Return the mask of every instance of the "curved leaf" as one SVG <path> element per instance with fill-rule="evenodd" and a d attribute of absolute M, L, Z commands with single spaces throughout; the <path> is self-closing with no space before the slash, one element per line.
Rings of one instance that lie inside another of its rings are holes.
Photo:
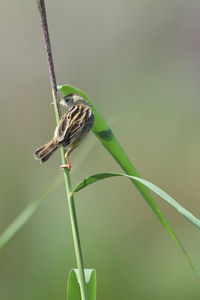
<path fill-rule="evenodd" d="M 67 300 L 81 300 L 81 295 L 79 283 L 77 278 L 76 273 L 74 269 L 72 269 L 69 276 L 68 280 L 67 293 Z"/>
<path fill-rule="evenodd" d="M 126 174 L 131 176 L 140 177 L 137 171 L 129 159 L 127 155 L 116 138 L 112 132 L 110 128 L 101 115 L 93 103 L 88 96 L 84 92 L 77 88 L 72 86 L 66 85 L 62 85 L 57 88 L 61 90 L 64 96 L 74 93 L 80 94 L 82 96 L 91 104 L 92 109 L 95 114 L 95 121 L 94 125 L 92 129 L 93 132 L 107 150 L 117 162 L 125 172 Z M 154 199 L 149 191 L 141 182 L 134 180 L 131 177 L 130 179 L 135 185 L 140 192 L 159 220 L 166 230 L 171 236 L 182 250 L 191 267 L 195 274 L 194 268 L 190 259 L 187 253 L 182 244 L 169 224 L 163 214 L 160 210 Z"/>
<path fill-rule="evenodd" d="M 73 193 L 77 192 L 91 184 L 103 179 L 111 177 L 120 176 L 124 176 L 132 179 L 137 182 L 140 182 L 159 196 L 178 211 L 181 214 L 190 222 L 194 225 L 200 230 L 200 220 L 182 206 L 176 201 L 168 194 L 160 188 L 152 183 L 144 179 L 137 177 L 119 173 L 100 173 L 88 177 L 80 182 L 73 190 Z"/>
<path fill-rule="evenodd" d="M 146 187 L 150 189 L 164 200 L 173 207 L 180 213 L 189 221 L 199 229 L 200 229 L 200 220 L 197 218 L 183 207 L 177 202 L 169 195 L 161 189 L 152 183 L 139 177 L 124 174 L 118 173 L 99 173 L 88 177 L 80 182 L 73 190 L 72 193 L 73 193 L 77 192 L 91 184 L 103 179 L 111 177 L 122 176 L 128 177 L 129 178 L 136 182 L 139 182 Z M 178 240 L 178 243 L 182 250 L 186 258 L 196 277 L 198 282 L 199 282 L 199 278 L 190 258 L 186 251 L 180 242 Z M 172 236 L 175 240 L 177 243 L 177 238 Z"/>
<path fill-rule="evenodd" d="M 68 300 L 81 300 L 80 283 L 79 270 L 77 269 L 72 269 L 69 276 L 68 280 L 67 297 Z M 87 286 L 88 296 L 89 300 L 96 300 L 96 271 L 93 269 L 84 269 L 85 274 L 85 278 Z"/>
<path fill-rule="evenodd" d="M 88 292 L 89 300 L 96 300 L 96 292 L 97 288 L 96 275 L 96 270 L 94 269 L 85 269 L 85 275 L 87 284 L 87 288 Z"/>

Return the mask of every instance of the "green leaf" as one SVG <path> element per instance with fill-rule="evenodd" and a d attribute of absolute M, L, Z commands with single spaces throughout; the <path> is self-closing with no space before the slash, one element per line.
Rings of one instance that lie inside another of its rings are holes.
<path fill-rule="evenodd" d="M 67 298 L 69 300 L 81 300 L 80 283 L 79 270 L 77 269 L 72 269 L 70 273 L 68 281 Z M 89 300 L 96 300 L 96 271 L 93 269 L 86 269 L 84 270 L 85 274 L 85 278 L 87 286 L 87 288 Z"/>
<path fill-rule="evenodd" d="M 68 280 L 67 295 L 67 300 L 81 300 L 81 296 L 79 283 L 77 278 L 76 273 L 74 269 L 72 269 L 69 276 Z"/>
<path fill-rule="evenodd" d="M 72 193 L 73 193 L 77 192 L 91 184 L 103 179 L 113 177 L 120 176 L 124 176 L 130 178 L 134 181 L 139 182 L 145 186 L 150 189 L 164 200 L 173 207 L 180 213 L 190 222 L 194 225 L 199 229 L 200 229 L 200 220 L 183 207 L 169 195 L 160 188 L 148 181 L 141 178 L 124 174 L 118 173 L 100 173 L 88 177 L 80 182 L 73 190 Z M 199 281 L 199 278 L 189 256 L 182 245 L 183 244 L 180 244 L 182 250 L 183 250 L 184 254 L 192 269 L 198 281 Z"/>
<path fill-rule="evenodd" d="M 164 200 L 173 207 L 181 214 L 190 222 L 194 225 L 200 230 L 200 220 L 182 206 L 169 195 L 167 193 L 157 186 L 150 182 L 141 178 L 124 174 L 116 173 L 100 173 L 88 177 L 80 182 L 73 190 L 73 193 L 77 192 L 91 184 L 103 179 L 111 177 L 120 176 L 124 176 L 132 179 L 137 182 L 140 182 L 145 186 L 150 189 Z"/>
<path fill-rule="evenodd" d="M 97 287 L 96 276 L 96 270 L 94 269 L 87 269 L 84 271 L 87 271 L 86 276 L 87 287 L 89 300 L 96 300 L 96 291 Z M 87 274 L 88 272 L 88 276 Z"/>
<path fill-rule="evenodd" d="M 95 121 L 94 125 L 92 129 L 93 132 L 107 150 L 121 167 L 127 175 L 135 176 L 136 177 L 140 177 L 137 171 L 129 159 L 127 155 L 116 138 L 112 132 L 110 128 L 101 115 L 93 103 L 88 96 L 84 92 L 77 88 L 72 86 L 67 85 L 63 85 L 58 87 L 59 91 L 60 89 L 65 96 L 74 93 L 80 94 L 82 96 L 90 103 L 93 111 L 95 115 Z M 133 180 L 133 178 L 129 178 L 135 185 L 140 192 L 159 220 L 166 230 L 171 236 L 183 251 L 185 256 L 194 272 L 194 268 L 190 259 L 188 255 L 180 241 L 167 221 L 165 217 L 159 208 L 154 199 L 149 191 L 141 182 Z"/>
<path fill-rule="evenodd" d="M 12 240 L 17 233 L 25 224 L 30 218 L 37 209 L 46 198 L 52 192 L 60 185 L 63 180 L 63 176 L 59 175 L 51 182 L 45 187 L 45 189 L 40 192 L 27 206 L 20 214 L 6 229 L 0 236 L 0 254 L 3 249 L 8 243 L 8 242 Z"/>

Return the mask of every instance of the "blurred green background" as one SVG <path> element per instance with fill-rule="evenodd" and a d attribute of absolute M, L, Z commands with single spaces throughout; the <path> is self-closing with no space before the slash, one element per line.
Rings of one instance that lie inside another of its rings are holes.
<path fill-rule="evenodd" d="M 153 182 L 169 193 L 181 204 L 199 217 L 199 164 L 200 142 L 199 138 L 200 118 L 200 5 L 198 1 L 129 0 L 119 1 L 80 1 L 48 0 L 46 4 L 57 78 L 58 83 L 72 84 L 84 90 L 91 98 L 110 125 L 142 177 Z M 182 252 L 162 227 L 143 199 L 127 179 L 115 178 L 103 181 L 87 188 L 75 196 L 84 257 L 86 268 L 97 268 L 98 290 L 97 299 L 154 299 L 199 299 L 200 289 Z M 41 166 L 33 157 L 33 151 L 52 138 L 55 122 L 47 64 L 36 1 L 2 1 L 0 5 L 1 64 L 0 115 L 1 130 L 0 165 L 0 233 L 17 216 L 35 195 L 59 173 L 60 155 L 59 150 L 46 165 Z M 0 300 L 65 299 L 67 279 L 70 269 L 76 266 L 65 191 L 63 183 L 43 204 L 17 236 L 4 250 L 0 258 Z M 73 186 L 86 176 L 98 172 L 121 170 L 91 133 L 84 144 L 71 155 Z M 178 213 L 157 198 L 158 203 L 187 250 L 200 275 L 200 233 Z"/>

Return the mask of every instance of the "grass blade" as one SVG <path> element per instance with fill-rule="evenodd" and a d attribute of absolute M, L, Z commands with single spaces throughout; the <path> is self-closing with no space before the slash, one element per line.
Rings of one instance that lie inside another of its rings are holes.
<path fill-rule="evenodd" d="M 64 95 L 68 95 L 72 93 L 76 93 L 82 95 L 91 105 L 92 109 L 95 114 L 95 122 L 92 130 L 93 132 L 107 150 L 121 167 L 127 175 L 135 176 L 136 177 L 140 177 L 137 171 L 129 159 L 127 155 L 116 138 L 112 132 L 110 128 L 96 108 L 95 106 L 88 96 L 84 92 L 77 88 L 72 86 L 67 85 L 63 85 L 58 87 L 59 91 L 60 89 Z M 148 189 L 139 181 L 134 181 L 131 177 L 130 179 L 134 184 L 140 192 L 159 220 L 166 230 L 171 236 L 183 251 L 185 256 L 193 270 L 195 272 L 191 261 L 188 255 L 180 241 L 162 213 Z"/>
<path fill-rule="evenodd" d="M 189 221 L 199 229 L 200 229 L 200 220 L 197 218 L 183 207 L 177 202 L 169 195 L 161 189 L 152 183 L 148 181 L 141 178 L 124 174 L 118 173 L 98 173 L 100 174 L 95 174 L 91 176 L 90 176 L 83 180 L 74 188 L 72 193 L 73 193 L 77 192 L 91 184 L 103 179 L 119 176 L 124 176 L 129 178 L 136 182 L 140 182 L 142 184 L 146 187 L 150 189 L 164 200 L 173 207 L 180 213 Z M 183 246 L 177 238 L 176 236 L 172 236 L 179 245 L 183 251 L 184 254 L 198 281 L 199 283 L 199 278 L 190 258 Z"/>
<path fill-rule="evenodd" d="M 97 288 L 96 275 L 96 270 L 94 269 L 86 269 L 85 272 L 86 279 L 88 291 L 89 300 L 96 300 L 96 292 Z"/>
<path fill-rule="evenodd" d="M 68 280 L 67 299 L 70 300 L 81 300 L 80 283 L 79 269 L 72 269 L 69 276 Z M 89 300 L 96 300 L 96 271 L 93 269 L 84 269 L 85 276 L 87 287 Z"/>
<path fill-rule="evenodd" d="M 144 179 L 137 177 L 124 174 L 116 173 L 101 173 L 90 176 L 83 180 L 74 188 L 73 193 L 77 192 L 91 184 L 103 179 L 105 179 L 111 177 L 120 176 L 124 176 L 132 179 L 137 182 L 140 182 L 159 196 L 166 202 L 173 207 L 181 214 L 190 222 L 200 230 L 200 220 L 182 206 L 174 199 L 168 194 L 160 188 L 152 183 Z"/>
<path fill-rule="evenodd" d="M 69 276 L 68 280 L 67 295 L 67 300 L 81 300 L 81 295 L 80 288 L 76 273 L 74 269 L 72 269 Z"/>
<path fill-rule="evenodd" d="M 33 199 L 27 206 L 20 214 L 5 230 L 0 236 L 0 254 L 3 249 L 14 237 L 17 233 L 24 225 L 26 223 L 41 204 L 47 197 L 50 193 L 54 191 L 63 181 L 63 176 L 59 175 L 54 180 L 48 184 L 44 190 L 40 192 L 38 196 L 34 197 Z"/>

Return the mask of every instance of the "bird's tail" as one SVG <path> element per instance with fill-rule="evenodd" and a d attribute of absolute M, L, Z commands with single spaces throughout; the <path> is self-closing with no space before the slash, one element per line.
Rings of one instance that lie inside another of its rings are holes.
<path fill-rule="evenodd" d="M 42 161 L 40 162 L 42 163 L 46 162 L 50 157 L 56 150 L 58 147 L 58 143 L 56 143 L 55 139 L 52 139 L 51 141 L 35 151 L 34 155 L 35 159 Z"/>

